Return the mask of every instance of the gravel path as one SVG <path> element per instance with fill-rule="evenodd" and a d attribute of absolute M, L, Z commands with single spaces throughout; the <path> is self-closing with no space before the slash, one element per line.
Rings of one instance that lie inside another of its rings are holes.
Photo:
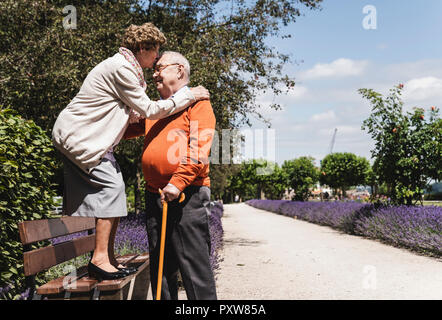
<path fill-rule="evenodd" d="M 330 228 L 317 225 L 253 208 L 245 204 L 224 205 L 223 225 L 224 229 L 224 248 L 221 254 L 222 261 L 217 279 L 218 299 L 227 299 L 442 299 L 442 260 L 417 255 L 406 250 L 392 247 L 375 241 L 340 233 Z M 180 299 L 185 299 L 185 293 L 181 292 Z"/>

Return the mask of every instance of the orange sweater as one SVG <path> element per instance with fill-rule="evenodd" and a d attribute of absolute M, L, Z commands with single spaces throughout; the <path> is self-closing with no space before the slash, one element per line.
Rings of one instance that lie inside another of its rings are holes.
<path fill-rule="evenodd" d="M 189 185 L 210 187 L 209 168 L 209 155 L 214 133 L 216 120 L 209 100 L 203 100 L 172 116 L 158 120 L 143 120 L 136 124 L 130 124 L 123 138 L 129 139 L 145 134 L 144 148 L 142 159 L 142 167 L 147 190 L 157 193 L 159 188 L 164 188 L 169 182 L 182 191 Z"/>

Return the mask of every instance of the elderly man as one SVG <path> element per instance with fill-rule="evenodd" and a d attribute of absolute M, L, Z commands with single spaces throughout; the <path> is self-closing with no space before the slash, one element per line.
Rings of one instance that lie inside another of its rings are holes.
<path fill-rule="evenodd" d="M 209 156 L 216 120 L 209 100 L 203 100 L 196 103 L 181 112 L 161 120 L 146 120 L 129 127 L 125 135 L 128 139 L 145 133 L 145 140 L 142 161 L 142 166 L 146 184 L 147 227 L 151 266 L 151 280 L 154 297 L 156 289 L 162 218 L 161 199 L 168 201 L 168 215 L 161 299 L 178 299 L 177 275 L 180 270 L 188 300 L 213 300 L 217 298 L 214 278 L 210 264 L 210 236 L 208 222 L 210 201 Z M 189 89 L 190 65 L 186 58 L 179 53 L 167 51 L 163 53 L 155 66 L 153 78 L 162 99 L 171 98 L 180 91 Z M 177 199 L 182 191 L 185 195 L 185 202 L 179 203 Z M 162 196 L 158 193 L 162 188 Z"/>

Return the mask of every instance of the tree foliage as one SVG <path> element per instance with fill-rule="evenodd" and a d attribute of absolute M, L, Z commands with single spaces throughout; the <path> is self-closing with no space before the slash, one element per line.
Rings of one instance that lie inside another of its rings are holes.
<path fill-rule="evenodd" d="M 293 190 L 295 194 L 293 200 L 300 201 L 307 201 L 311 193 L 311 189 L 315 186 L 319 179 L 319 173 L 317 169 L 314 164 L 314 158 L 310 157 L 301 157 L 296 159 L 284 161 L 282 168 L 285 173 L 287 178 L 288 186 Z"/>
<path fill-rule="evenodd" d="M 331 153 L 324 157 L 321 163 L 320 183 L 327 185 L 336 190 L 340 189 L 345 197 L 345 191 L 349 189 L 349 187 L 364 184 L 366 184 L 370 173 L 370 165 L 367 159 L 363 157 L 359 157 L 352 153 Z"/>
<path fill-rule="evenodd" d="M 399 204 L 412 204 L 413 200 L 421 200 L 423 192 L 432 180 L 440 180 L 442 176 L 442 120 L 439 115 L 439 109 L 434 106 L 426 110 L 422 108 L 415 108 L 411 111 L 404 112 L 401 97 L 403 85 L 399 85 L 390 90 L 389 96 L 385 97 L 371 89 L 360 89 L 359 93 L 372 104 L 372 112 L 369 118 L 364 121 L 362 128 L 371 135 L 375 142 L 375 147 L 372 151 L 372 156 L 375 160 L 373 169 L 379 182 L 386 183 L 391 200 Z"/>
<path fill-rule="evenodd" d="M 239 195 L 242 200 L 246 200 L 254 198 L 257 199 L 261 199 L 261 193 L 268 177 L 265 170 L 269 165 L 266 160 L 258 159 L 259 160 L 254 159 L 251 161 L 246 161 L 241 164 L 238 172 L 229 178 L 229 188 L 231 192 L 235 195 Z"/>
<path fill-rule="evenodd" d="M 18 223 L 22 221 L 50 218 L 52 209 L 54 192 L 51 187 L 50 179 L 53 174 L 55 164 L 53 152 L 52 143 L 43 130 L 36 125 L 32 120 L 25 120 L 15 114 L 14 110 L 0 108 L 0 227 L 0 289 L 8 284 L 14 288 L 10 291 L 17 293 L 19 288 L 23 285 L 23 249 L 19 235 Z"/>
<path fill-rule="evenodd" d="M 241 200 L 259 199 L 263 196 L 268 199 L 276 200 L 283 198 L 285 192 L 291 189 L 296 193 L 293 200 L 306 201 L 310 195 L 310 191 L 314 186 L 318 180 L 318 171 L 314 164 L 314 159 L 310 157 L 301 157 L 297 159 L 285 161 L 281 168 L 278 164 L 261 159 L 256 159 L 242 163 L 234 175 L 229 177 L 229 188 L 233 196 L 236 195 L 240 196 Z"/>
<path fill-rule="evenodd" d="M 252 159 L 254 160 L 245 161 L 239 165 L 235 171 L 228 179 L 228 188 L 231 197 L 226 200 L 233 201 L 233 196 L 238 195 L 243 201 L 251 199 L 261 199 L 262 195 L 271 199 L 280 199 L 287 187 L 285 175 L 277 164 L 263 159 Z"/>
<path fill-rule="evenodd" d="M 266 177 L 265 183 L 262 188 L 266 199 L 277 200 L 281 200 L 284 194 L 289 187 L 287 176 L 287 172 L 277 164 L 273 164 L 274 166 L 271 173 Z"/>
<path fill-rule="evenodd" d="M 294 86 L 294 80 L 283 73 L 282 68 L 289 60 L 289 56 L 268 45 L 265 40 L 270 36 L 290 37 L 282 34 L 283 27 L 295 21 L 304 9 L 317 9 L 322 0 L 262 0 L 254 1 L 188 0 L 182 1 L 160 0 L 156 1 L 120 0 L 71 0 L 2 0 L 0 4 L 0 33 L 2 40 L 0 51 L 0 104 L 9 105 L 25 118 L 33 120 L 49 134 L 59 113 L 76 94 L 89 71 L 98 63 L 117 52 L 120 43 L 119 36 L 129 24 L 140 24 L 151 21 L 165 33 L 169 43 L 162 49 L 179 51 L 189 59 L 192 68 L 191 85 L 204 85 L 211 93 L 211 100 L 217 121 L 217 130 L 238 127 L 249 122 L 251 116 L 261 118 L 256 99 L 257 95 L 265 91 L 279 94 Z M 136 158 L 143 143 L 122 142 L 116 152 L 121 154 L 119 160 L 129 163 Z M 77 14 L 77 29 L 63 29 L 63 8 L 68 5 L 74 6 Z M 139 167 L 137 171 L 124 169 L 123 176 L 133 184 L 141 173 Z M 146 72 L 149 96 L 156 100 L 159 96 L 150 82 L 151 72 Z M 216 172 L 222 166 L 214 166 L 211 174 L 212 178 L 224 176 Z M 58 170 L 58 184 L 62 184 L 61 174 Z M 274 103 L 275 110 L 280 107 Z"/>

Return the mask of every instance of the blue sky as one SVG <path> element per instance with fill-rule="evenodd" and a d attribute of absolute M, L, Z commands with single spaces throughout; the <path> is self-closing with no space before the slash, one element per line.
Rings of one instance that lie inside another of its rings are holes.
<path fill-rule="evenodd" d="M 407 111 L 414 106 L 429 108 L 433 105 L 439 106 L 442 99 L 442 21 L 442 0 L 405 1 L 401 0 L 324 0 L 321 11 L 304 10 L 305 15 L 298 18 L 297 22 L 285 28 L 283 32 L 293 34 L 291 39 L 269 39 L 268 44 L 275 47 L 281 52 L 291 54 L 292 60 L 303 63 L 290 63 L 285 68 L 286 73 L 296 78 L 297 84 L 293 90 L 286 95 L 275 97 L 265 93 L 257 99 L 262 106 L 262 113 L 271 120 L 275 134 L 275 159 L 278 163 L 304 155 L 313 156 L 318 163 L 328 152 L 334 129 L 338 129 L 333 152 L 351 152 L 371 159 L 370 150 L 373 146 L 373 142 L 367 133 L 361 130 L 362 121 L 370 115 L 370 107 L 357 92 L 358 88 L 368 87 L 384 94 L 388 93 L 388 89 L 400 83 L 406 84 L 403 97 Z M 367 14 L 363 14 L 363 9 L 367 4 L 376 7 L 377 28 L 373 30 L 364 29 L 362 23 Z M 279 102 L 283 107 L 283 111 L 272 111 L 267 106 L 274 101 Z M 262 123 L 254 120 L 252 129 L 266 128 Z"/>
<path fill-rule="evenodd" d="M 297 22 L 288 27 L 287 31 L 294 35 L 294 38 L 284 41 L 278 40 L 278 49 L 293 53 L 294 57 L 304 59 L 306 68 L 322 60 L 333 60 L 346 55 L 354 59 L 363 59 L 368 58 L 385 63 L 395 63 L 417 58 L 432 58 L 439 57 L 442 49 L 442 42 L 435 39 L 435 34 L 441 32 L 442 22 L 441 18 L 442 8 L 442 1 L 434 0 L 408 1 L 404 0 L 325 0 L 322 5 L 323 11 L 310 11 L 304 10 L 305 16 L 300 17 Z M 365 30 L 362 26 L 362 21 L 366 15 L 362 11 L 366 5 L 374 5 L 377 10 L 377 30 Z M 380 44 L 387 48 L 379 48 Z M 275 45 L 274 41 L 268 42 Z"/>

